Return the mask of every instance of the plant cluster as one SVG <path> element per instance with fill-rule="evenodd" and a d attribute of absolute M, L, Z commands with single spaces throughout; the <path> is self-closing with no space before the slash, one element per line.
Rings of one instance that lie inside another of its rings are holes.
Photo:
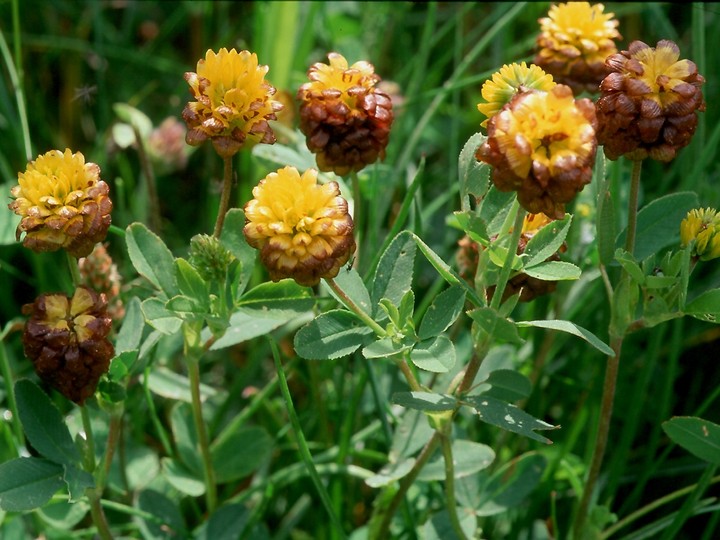
<path fill-rule="evenodd" d="M 476 130 L 453 157 L 456 162 L 443 227 L 454 235 L 451 249 L 439 250 L 418 200 L 431 158 L 389 151 L 405 109 L 397 88 L 383 80 L 372 63 L 333 51 L 309 67 L 296 92 L 271 85 L 273 64 L 263 65 L 254 51 L 232 48 L 209 49 L 184 76 L 190 98 L 177 118 L 156 126 L 138 107 L 118 103 L 112 137 L 118 151 L 137 155 L 148 219 L 112 225 L 124 181 L 109 179 L 76 148 L 46 151 L 31 159 L 8 191 L 17 241 L 39 259 L 62 253 L 67 277 L 65 291 L 43 291 L 1 330 L 0 363 L 8 421 L 0 429 L 7 446 L 0 464 L 0 531 L 49 537 L 238 538 L 524 538 L 602 539 L 636 527 L 638 537 L 675 538 L 692 515 L 715 510 L 714 499 L 700 499 L 718 479 L 720 425 L 699 415 L 664 418 L 663 435 L 704 464 L 700 478 L 628 512 L 613 498 L 619 479 L 606 464 L 620 380 L 633 363 L 627 352 L 631 337 L 690 317 L 714 324 L 720 311 L 720 288 L 692 286 L 699 270 L 720 257 L 720 214 L 692 192 L 660 194 L 641 205 L 643 168 L 653 161 L 669 165 L 694 142 L 705 103 L 705 78 L 674 42 L 663 38 L 653 46 L 635 39 L 619 50 L 621 24 L 601 3 L 575 2 L 553 5 L 538 24 L 534 58 L 506 64 L 483 77 Z M 580 414 L 562 429 L 588 441 L 584 457 L 566 443 L 563 451 L 547 450 L 561 429 L 550 411 L 526 407 L 545 379 L 553 382 L 552 354 L 560 354 L 554 341 L 604 363 L 602 395 L 576 393 L 570 401 L 596 401 L 597 415 L 590 423 Z M 223 168 L 213 230 L 192 226 L 193 236 L 173 246 L 161 213 L 160 181 L 171 182 L 196 151 Z M 459 65 L 466 69 L 525 6 L 503 6 L 487 34 Z M 239 164 L 250 158 L 274 164 L 262 178 L 239 178 Z M 407 176 L 403 198 L 392 208 L 380 184 Z M 675 513 L 639 526 L 655 508 L 686 495 Z M 578 303 L 584 289 L 600 315 L 579 321 Z M 253 361 L 263 377 L 257 387 L 240 373 Z M 427 124 L 422 118 L 412 136 L 395 144 L 411 148 Z M 20 339 L 24 359 L 9 360 L 11 339 Z M 20 67 L 2 39 L 8 70 L 15 75 Z M 282 491 L 302 481 L 304 495 L 295 501 Z M 29 360 L 36 374 L 16 375 L 14 365 Z M 17 85 L 19 115 L 25 115 L 22 87 Z M 538 493 L 551 493 L 553 501 L 538 500 Z M 340 410 L 328 410 L 331 393 Z"/>

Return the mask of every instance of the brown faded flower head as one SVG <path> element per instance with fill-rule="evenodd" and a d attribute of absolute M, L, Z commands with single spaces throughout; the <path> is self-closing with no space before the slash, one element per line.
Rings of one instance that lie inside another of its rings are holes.
<path fill-rule="evenodd" d="M 300 102 L 300 128 L 306 136 L 306 143 L 311 152 L 315 153 L 319 170 L 327 172 L 332 171 L 339 175 L 344 175 L 352 171 L 356 172 L 379 159 L 384 159 L 393 117 L 392 103 L 388 94 L 378 88 L 379 76 L 374 73 L 374 66 L 362 60 L 349 66 L 347 60 L 339 53 L 329 53 L 329 64 L 317 63 L 310 67 L 308 74 L 310 81 L 300 87 L 297 97 Z"/>
<path fill-rule="evenodd" d="M 588 99 L 575 100 L 570 87 L 563 85 L 556 85 L 547 92 L 530 91 L 517 94 L 496 114 L 490 118 L 488 125 L 488 139 L 477 149 L 476 159 L 492 165 L 491 179 L 499 191 L 517 191 L 518 202 L 529 212 L 534 214 L 543 213 L 552 218 L 559 219 L 564 216 L 566 203 L 570 202 L 591 179 L 597 144 L 595 133 L 596 122 L 594 104 Z"/>
<path fill-rule="evenodd" d="M 29 316 L 23 335 L 24 354 L 31 360 L 39 377 L 66 397 L 81 406 L 95 391 L 100 378 L 108 370 L 110 361 L 114 355 L 114 348 L 107 338 L 111 330 L 112 321 L 106 314 L 106 303 L 104 295 L 96 293 L 87 287 L 80 286 L 71 298 L 63 294 L 42 294 L 33 303 L 23 306 L 22 313 Z"/>
<path fill-rule="evenodd" d="M 353 222 L 348 212 L 347 202 L 341 197 L 336 181 L 321 185 L 317 183 L 317 171 L 309 169 L 301 175 L 294 167 L 286 167 L 266 176 L 253 190 L 254 198 L 245 205 L 246 224 L 243 231 L 249 244 L 260 251 L 260 257 L 272 280 L 277 281 L 284 278 L 291 278 L 301 285 L 308 286 L 316 285 L 323 278 L 333 278 L 354 252 L 356 246 L 353 235 Z"/>
<path fill-rule="evenodd" d="M 622 38 L 617 30 L 618 22 L 612 13 L 605 13 L 603 4 L 591 4 L 587 2 L 569 2 L 551 6 L 548 16 L 540 19 L 541 33 L 536 40 L 539 50 L 534 59 L 534 63 L 553 76 L 556 82 L 570 86 L 577 96 L 584 90 L 593 93 L 598 92 L 598 85 L 609 72 L 604 62 L 608 56 L 617 52 L 615 41 Z"/>
<path fill-rule="evenodd" d="M 662 39 L 654 49 L 640 41 L 633 41 L 627 50 L 609 57 L 605 62 L 612 72 L 601 82 L 601 96 L 597 103 L 598 128 L 598 140 L 608 158 L 614 160 L 624 155 L 633 160 L 641 160 L 648 157 L 665 163 L 674 159 L 678 150 L 690 143 L 698 122 L 697 111 L 705 111 L 705 103 L 701 89 L 705 81 L 697 70 L 697 66 L 691 60 L 679 60 L 680 50 L 674 42 Z"/>
<path fill-rule="evenodd" d="M 276 139 L 268 121 L 277 119 L 275 113 L 282 109 L 282 105 L 272 98 L 276 89 L 264 80 L 269 67 L 258 65 L 257 55 L 244 50 L 238 53 L 235 49 L 222 48 L 218 53 L 208 50 L 204 59 L 197 61 L 197 72 L 186 72 L 185 78 L 196 101 L 187 103 L 182 115 L 189 129 L 185 142 L 196 147 L 209 139 L 220 156 L 224 158 L 233 155 L 241 149 L 259 143 L 273 144 Z"/>
<path fill-rule="evenodd" d="M 82 153 L 73 153 L 68 148 L 64 151 L 52 150 L 42 155 L 28 165 L 26 171 L 18 174 L 18 184 L 10 190 L 14 201 L 7 206 L 22 218 L 16 230 L 17 240 L 25 231 L 24 246 L 36 252 L 49 252 L 63 248 L 74 257 L 86 257 L 98 242 L 104 240 L 111 222 L 112 203 L 109 197 L 109 187 L 100 177 L 100 167 L 93 163 L 86 163 Z"/>

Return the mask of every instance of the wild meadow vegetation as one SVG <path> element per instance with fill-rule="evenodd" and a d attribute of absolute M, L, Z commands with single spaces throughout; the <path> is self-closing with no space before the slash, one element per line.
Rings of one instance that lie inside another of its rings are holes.
<path fill-rule="evenodd" d="M 701 539 L 720 538 L 720 332 L 720 169 L 719 160 L 720 8 L 711 3 L 527 3 L 54 1 L 0 1 L 0 190 L 5 196 L 0 213 L 0 538 L 286 539 Z"/>

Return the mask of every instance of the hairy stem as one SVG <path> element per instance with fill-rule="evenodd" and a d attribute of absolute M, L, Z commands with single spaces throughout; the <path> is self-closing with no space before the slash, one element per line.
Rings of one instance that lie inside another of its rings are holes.
<path fill-rule="evenodd" d="M 347 308 L 360 318 L 367 326 L 375 332 L 377 336 L 382 337 L 386 336 L 386 331 L 377 323 L 364 311 L 354 303 L 336 283 L 333 278 L 325 278 L 325 281 L 340 299 L 345 306 Z"/>
<path fill-rule="evenodd" d="M 202 403 L 200 393 L 199 357 L 191 353 L 187 357 L 188 368 L 191 391 L 193 417 L 198 437 L 198 442 L 202 459 L 203 465 L 206 488 L 206 497 L 207 509 L 209 513 L 213 512 L 217 505 L 217 489 L 214 470 L 211 457 L 209 445 L 209 440 L 204 420 L 202 414 Z"/>
<path fill-rule="evenodd" d="M 224 160 L 223 185 L 221 197 L 218 214 L 213 234 L 214 238 L 220 238 L 226 214 L 228 210 L 233 181 L 232 157 L 225 157 Z"/>
<path fill-rule="evenodd" d="M 459 539 L 464 540 L 468 540 L 461 526 L 459 517 L 457 513 L 457 505 L 455 499 L 454 466 L 451 437 L 447 434 L 443 433 L 440 438 L 445 467 L 445 491 L 446 501 L 445 506 L 447 510 L 453 530 Z"/>
<path fill-rule="evenodd" d="M 112 540 L 113 537 L 101 504 L 101 498 L 103 489 L 96 476 L 96 485 L 86 490 L 87 495 L 91 506 L 91 514 L 93 522 L 98 529 L 98 533 L 102 540 Z M 94 438 L 89 413 L 86 406 L 80 406 L 83 428 L 85 435 L 85 441 L 84 464 L 85 469 L 89 474 L 94 474 L 96 467 Z"/>

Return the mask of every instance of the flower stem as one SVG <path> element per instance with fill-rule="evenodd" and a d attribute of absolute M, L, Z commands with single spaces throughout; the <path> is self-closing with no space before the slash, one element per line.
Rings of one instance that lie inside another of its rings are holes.
<path fill-rule="evenodd" d="M 98 489 L 102 492 L 106 484 L 115 451 L 117 447 L 122 426 L 123 410 L 122 404 L 116 406 L 111 413 L 108 432 L 108 436 L 102 468 L 98 472 L 96 479 Z"/>
<path fill-rule="evenodd" d="M 512 264 L 516 254 L 522 230 L 523 221 L 527 212 L 524 209 L 518 208 L 516 213 L 511 237 L 508 246 L 508 252 L 499 276 L 497 285 L 491 301 L 491 308 L 497 310 L 500 306 L 505 288 L 512 270 Z"/>
<path fill-rule="evenodd" d="M 96 486 L 86 489 L 86 493 L 90 502 L 92 519 L 102 540 L 112 540 L 113 537 L 111 532 L 105 515 L 101 505 L 101 498 L 103 489 L 96 477 Z M 94 438 L 88 409 L 85 405 L 80 407 L 83 428 L 85 435 L 85 446 L 84 465 L 86 472 L 94 475 L 96 467 Z"/>
<path fill-rule="evenodd" d="M 406 359 L 405 355 L 402 356 L 404 357 L 395 359 L 396 364 L 399 368 L 405 377 L 412 391 L 422 391 L 422 388 L 418 382 L 415 376 Z"/>
<path fill-rule="evenodd" d="M 606 449 L 611 420 L 624 335 L 613 335 L 611 326 L 611 347 L 614 352 L 614 356 L 609 356 L 606 369 L 601 405 L 599 423 L 588 475 L 573 526 L 573 540 L 581 540 L 587 517 L 591 500 L 600 472 Z M 642 161 L 633 161 L 633 165 L 628 203 L 628 221 L 625 248 L 631 255 L 634 251 L 637 223 L 638 199 Z M 630 279 L 624 268 L 621 272 L 620 280 Z M 617 295 L 615 295 L 613 301 L 617 301 Z M 622 331 L 627 334 L 627 328 Z"/>
<path fill-rule="evenodd" d="M 23 71 L 20 63 L 20 40 L 21 32 L 19 20 L 19 9 L 17 0 L 13 0 L 12 5 L 13 29 L 13 33 L 15 53 L 15 61 L 13 61 L 12 55 L 5 39 L 4 34 L 0 30 L 0 50 L 11 80 L 15 96 L 23 139 L 26 161 L 32 160 L 33 155 L 30 137 L 29 126 L 25 104 L 25 97 L 23 85 Z"/>
<path fill-rule="evenodd" d="M 213 234 L 214 238 L 220 238 L 226 214 L 228 210 L 233 181 L 232 156 L 223 158 L 224 162 L 223 185 L 219 209 L 217 218 Z"/>
<path fill-rule="evenodd" d="M 73 287 L 76 288 L 82 283 L 82 278 L 79 269 L 78 259 L 77 259 L 65 251 L 66 259 L 68 263 L 68 267 L 70 271 Z"/>
<path fill-rule="evenodd" d="M 328 285 L 340 299 L 345 306 L 347 308 L 354 313 L 370 328 L 380 337 L 384 337 L 386 335 L 386 331 L 365 312 L 354 303 L 336 283 L 333 278 L 325 278 L 325 280 Z"/>
<path fill-rule="evenodd" d="M 359 262 L 361 251 L 359 247 L 364 237 L 363 231 L 362 198 L 359 180 L 356 170 L 351 172 L 351 177 L 353 196 L 353 226 L 354 234 L 358 248 L 355 253 L 355 258 L 353 264 L 355 268 L 359 268 Z"/>
<path fill-rule="evenodd" d="M 445 505 L 449 516 L 451 525 L 458 538 L 462 540 L 468 540 L 462 528 L 457 511 L 457 505 L 455 500 L 454 467 L 452 448 L 452 442 L 449 434 L 442 433 L 440 438 L 445 467 L 445 489 L 446 501 Z"/>
<path fill-rule="evenodd" d="M 191 353 L 186 355 L 190 382 L 193 417 L 198 438 L 198 442 L 202 458 L 206 488 L 206 500 L 208 513 L 212 513 L 215 509 L 217 505 L 217 489 L 214 470 L 209 447 L 209 441 L 205 424 L 202 414 L 202 403 L 200 393 L 200 383 L 199 360 L 198 355 Z"/>
<path fill-rule="evenodd" d="M 332 503 L 326 489 L 321 480 L 316 468 L 295 410 L 285 374 L 280 359 L 280 355 L 278 347 L 276 343 L 272 337 L 268 335 L 268 341 L 271 347 L 281 392 L 285 402 L 291 424 L 296 435 L 298 446 L 298 450 L 308 472 L 317 490 L 323 505 L 334 527 L 341 538 L 346 538 L 338 518 L 333 509 Z"/>

